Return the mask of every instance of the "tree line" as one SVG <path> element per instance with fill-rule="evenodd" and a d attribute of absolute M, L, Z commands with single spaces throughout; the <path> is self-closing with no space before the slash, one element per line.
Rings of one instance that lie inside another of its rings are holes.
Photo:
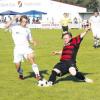
<path fill-rule="evenodd" d="M 100 7 L 100 0 L 54 0 L 52 1 L 56 1 L 70 4 L 79 6 L 86 7 L 88 11 L 94 11 L 95 9 L 99 9 Z"/>

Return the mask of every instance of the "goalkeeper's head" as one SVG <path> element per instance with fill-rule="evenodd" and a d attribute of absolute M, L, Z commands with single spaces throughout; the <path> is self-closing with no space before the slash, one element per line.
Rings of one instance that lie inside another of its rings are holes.
<path fill-rule="evenodd" d="M 63 34 L 62 35 L 62 40 L 64 36 L 67 35 L 69 35 L 72 39 L 72 33 L 71 32 L 67 32 Z"/>
<path fill-rule="evenodd" d="M 71 32 L 68 32 L 62 35 L 62 38 L 64 41 L 65 46 L 67 44 L 71 41 L 72 37 L 72 36 Z"/>

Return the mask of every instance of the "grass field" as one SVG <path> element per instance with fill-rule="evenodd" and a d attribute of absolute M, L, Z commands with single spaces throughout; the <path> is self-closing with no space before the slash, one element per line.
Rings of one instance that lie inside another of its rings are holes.
<path fill-rule="evenodd" d="M 2 29 L 0 29 L 0 100 L 100 100 L 100 48 L 96 49 L 92 48 L 93 42 L 92 36 L 91 32 L 85 37 L 81 45 L 77 58 L 77 64 L 80 71 L 84 73 L 86 77 L 92 78 L 95 82 L 92 84 L 90 84 L 82 82 L 77 82 L 77 80 L 69 75 L 69 74 L 61 78 L 58 78 L 58 83 L 51 87 L 47 87 L 43 88 L 37 86 L 37 81 L 32 76 L 32 74 L 31 65 L 25 61 L 22 64 L 24 71 L 24 75 L 26 79 L 22 81 L 18 79 L 18 75 L 15 69 L 15 67 L 13 63 L 13 42 L 11 37 L 11 33 L 7 32 L 6 32 Z M 59 50 L 62 48 L 63 42 L 61 38 L 61 30 L 51 30 L 33 29 L 32 31 L 32 35 L 37 42 L 37 46 L 35 47 L 34 48 L 36 55 L 36 61 L 39 66 L 40 71 L 43 76 L 47 79 L 48 79 L 52 69 L 55 63 L 56 64 L 59 60 L 59 56 L 53 56 L 51 55 L 52 51 Z M 69 31 L 73 32 L 73 36 L 76 35 L 82 31 L 83 30 L 78 30 L 74 29 Z"/>

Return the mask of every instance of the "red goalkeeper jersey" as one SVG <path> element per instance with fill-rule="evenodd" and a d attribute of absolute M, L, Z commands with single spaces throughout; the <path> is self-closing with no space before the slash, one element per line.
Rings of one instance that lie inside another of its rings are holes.
<path fill-rule="evenodd" d="M 70 40 L 69 45 L 63 47 L 62 54 L 60 60 L 62 61 L 67 60 L 71 60 L 76 62 L 76 57 L 80 44 L 82 40 L 82 37 L 81 39 L 80 35 L 77 36 L 71 39 L 71 42 Z"/>

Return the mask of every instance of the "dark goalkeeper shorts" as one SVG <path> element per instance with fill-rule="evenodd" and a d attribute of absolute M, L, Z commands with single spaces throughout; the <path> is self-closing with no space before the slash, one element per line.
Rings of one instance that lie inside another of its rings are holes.
<path fill-rule="evenodd" d="M 70 61 L 61 61 L 55 65 L 54 68 L 55 69 L 57 69 L 61 71 L 61 73 L 57 76 L 62 76 L 68 73 L 69 73 L 69 68 L 72 67 L 74 67 L 78 72 L 78 70 L 75 63 L 74 63 Z"/>

